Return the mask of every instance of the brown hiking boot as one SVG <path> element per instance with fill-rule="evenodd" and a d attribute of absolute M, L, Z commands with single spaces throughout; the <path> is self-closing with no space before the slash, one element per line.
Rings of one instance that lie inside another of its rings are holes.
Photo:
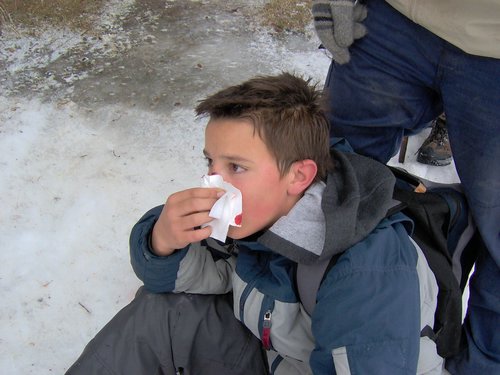
<path fill-rule="evenodd" d="M 446 128 L 446 119 L 443 113 L 433 123 L 432 130 L 429 136 L 427 137 L 418 150 L 417 161 L 421 163 L 436 166 L 442 166 L 449 165 L 452 160 L 452 154 L 449 142 L 447 129 Z"/>

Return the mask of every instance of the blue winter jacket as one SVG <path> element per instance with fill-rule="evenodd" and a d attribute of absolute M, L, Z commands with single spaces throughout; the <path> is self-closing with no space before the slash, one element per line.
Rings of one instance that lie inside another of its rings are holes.
<path fill-rule="evenodd" d="M 246 239 L 221 244 L 212 239 L 193 244 L 166 257 L 155 256 L 150 247 L 151 231 L 161 212 L 162 206 L 150 210 L 133 228 L 130 241 L 131 260 L 134 270 L 149 291 L 158 292 L 218 294 L 234 291 L 234 315 L 261 339 L 267 352 L 271 374 L 301 374 L 440 374 L 443 360 L 436 354 L 435 343 L 419 334 L 426 325 L 432 327 L 437 295 L 436 282 L 421 252 L 408 236 L 413 224 L 406 216 L 399 214 L 386 218 L 387 209 L 392 206 L 393 175 L 377 162 L 358 155 L 332 151 L 336 166 L 325 183 L 313 184 L 286 217 L 280 218 L 270 229 Z M 295 279 L 297 263 L 311 264 L 342 252 L 337 263 L 329 270 L 320 287 L 312 317 L 306 312 L 297 296 Z"/>

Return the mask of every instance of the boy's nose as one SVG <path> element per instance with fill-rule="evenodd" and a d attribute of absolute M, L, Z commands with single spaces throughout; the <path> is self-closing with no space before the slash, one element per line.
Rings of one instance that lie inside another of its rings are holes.
<path fill-rule="evenodd" d="M 218 172 L 214 170 L 210 170 L 208 173 L 209 176 L 218 175 L 220 175 L 222 177 L 223 181 L 231 183 L 230 178 L 229 178 L 223 174 Z"/>
<path fill-rule="evenodd" d="M 215 165 L 213 164 L 216 164 L 212 162 L 208 169 L 208 173 L 206 173 L 210 176 L 215 175 L 221 175 L 224 180 L 224 176 L 220 173 L 219 172 Z"/>
<path fill-rule="evenodd" d="M 210 170 L 208 174 L 209 176 L 220 175 L 225 182 L 225 176 L 220 173 L 218 173 L 218 172 L 214 170 Z"/>

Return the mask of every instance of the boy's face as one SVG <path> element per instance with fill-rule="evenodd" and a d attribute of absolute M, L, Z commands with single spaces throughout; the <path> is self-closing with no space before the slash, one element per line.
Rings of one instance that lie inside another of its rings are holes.
<path fill-rule="evenodd" d="M 242 220 L 241 227 L 229 226 L 228 237 L 235 239 L 240 239 L 255 233 L 272 225 L 282 216 L 286 215 L 296 202 L 297 198 L 287 193 L 289 184 L 292 178 L 290 172 L 281 178 L 275 159 L 268 150 L 264 142 L 254 130 L 253 124 L 249 121 L 238 119 L 218 119 L 209 121 L 205 131 L 205 147 L 204 152 L 208 162 L 208 174 L 217 174 L 240 190 L 242 194 Z"/>

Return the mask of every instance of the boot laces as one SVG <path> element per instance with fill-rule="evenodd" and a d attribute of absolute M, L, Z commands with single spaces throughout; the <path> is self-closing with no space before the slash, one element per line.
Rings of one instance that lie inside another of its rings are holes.
<path fill-rule="evenodd" d="M 448 133 L 446 127 L 446 123 L 440 118 L 438 118 L 434 124 L 429 138 L 437 142 L 440 145 L 444 145 L 442 144 L 448 143 Z"/>

